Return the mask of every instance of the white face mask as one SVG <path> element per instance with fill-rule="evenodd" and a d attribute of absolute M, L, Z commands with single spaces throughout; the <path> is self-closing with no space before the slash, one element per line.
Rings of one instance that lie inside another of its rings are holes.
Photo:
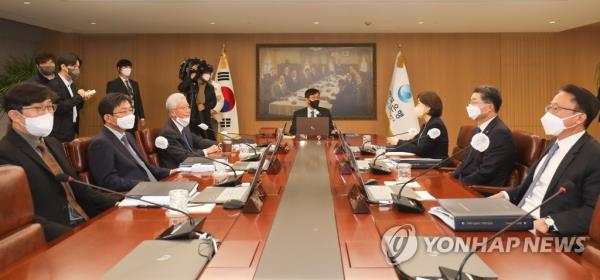
<path fill-rule="evenodd" d="M 211 74 L 209 73 L 204 73 L 206 74 L 202 74 L 202 79 L 206 81 L 209 81 L 211 77 Z"/>
<path fill-rule="evenodd" d="M 544 129 L 545 133 L 548 135 L 556 136 L 560 135 L 563 131 L 569 128 L 571 128 L 577 125 L 577 124 L 574 125 L 570 127 L 566 127 L 564 124 L 564 120 L 568 119 L 575 116 L 576 116 L 582 113 L 579 113 L 562 119 L 559 117 L 554 115 L 549 112 L 546 112 L 546 113 L 540 120 Z"/>
<path fill-rule="evenodd" d="M 131 114 L 126 116 L 118 118 L 117 119 L 117 125 L 122 129 L 126 130 L 131 129 L 134 127 L 135 123 L 135 115 Z"/>
<path fill-rule="evenodd" d="M 28 132 L 32 135 L 38 137 L 44 137 L 48 136 L 51 132 L 53 128 L 53 123 L 54 117 L 52 113 L 48 113 L 43 115 L 35 117 L 25 117 L 25 127 Z"/>
<path fill-rule="evenodd" d="M 177 117 L 176 120 L 178 123 L 184 127 L 188 126 L 190 121 L 190 117 L 182 118 Z"/>
<path fill-rule="evenodd" d="M 466 107 L 466 108 L 469 118 L 476 120 L 481 114 L 482 113 L 480 108 L 477 106 L 470 104 Z"/>
<path fill-rule="evenodd" d="M 129 77 L 131 75 L 132 69 L 133 68 L 126 67 L 128 68 L 123 68 L 122 67 L 121 72 L 124 76 Z"/>
<path fill-rule="evenodd" d="M 422 118 L 425 114 L 425 106 L 421 104 L 420 104 L 415 107 L 415 113 L 418 118 Z"/>

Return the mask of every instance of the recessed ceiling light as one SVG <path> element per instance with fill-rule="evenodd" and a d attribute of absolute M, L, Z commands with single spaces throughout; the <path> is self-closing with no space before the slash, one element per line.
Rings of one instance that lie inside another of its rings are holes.
<path fill-rule="evenodd" d="M 26 1 L 22 3 L 25 5 L 30 5 L 31 3 L 32 2 Z"/>
<path fill-rule="evenodd" d="M 424 21 L 418 21 L 418 24 L 421 25 L 425 23 Z"/>
<path fill-rule="evenodd" d="M 90 25 L 95 25 L 98 23 L 94 22 L 89 22 Z"/>
<path fill-rule="evenodd" d="M 317 25 L 321 23 L 319 21 L 315 21 L 314 20 L 313 24 Z"/>
<path fill-rule="evenodd" d="M 211 25 L 215 25 L 217 23 L 213 22 L 208 23 Z"/>
<path fill-rule="evenodd" d="M 557 22 L 557 20 L 551 20 L 547 23 L 552 24 L 558 23 Z"/>

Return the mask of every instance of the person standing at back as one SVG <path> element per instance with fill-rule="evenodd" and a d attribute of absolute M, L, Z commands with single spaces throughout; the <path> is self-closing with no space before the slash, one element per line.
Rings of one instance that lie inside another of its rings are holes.
<path fill-rule="evenodd" d="M 138 82 L 130 78 L 132 74 L 133 67 L 131 61 L 127 59 L 120 59 L 116 65 L 118 73 L 118 77 L 115 79 L 107 82 L 106 91 L 107 94 L 114 93 L 121 93 L 129 95 L 132 101 L 135 112 L 134 113 L 136 120 L 133 128 L 126 131 L 133 133 L 137 132 L 138 128 L 143 129 L 145 125 L 145 117 L 143 104 L 140 90 Z"/>

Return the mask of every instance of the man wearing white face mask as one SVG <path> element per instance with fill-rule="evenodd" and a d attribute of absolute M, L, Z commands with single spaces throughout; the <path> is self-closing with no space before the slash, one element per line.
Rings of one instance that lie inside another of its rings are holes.
<path fill-rule="evenodd" d="M 168 147 L 164 149 L 157 148 L 158 156 L 163 167 L 172 168 L 178 168 L 180 163 L 189 157 L 205 156 L 209 154 L 219 152 L 220 148 L 216 145 L 217 141 L 203 138 L 192 133 L 188 127 L 190 120 L 191 109 L 184 95 L 180 93 L 173 93 L 166 99 L 166 107 L 169 117 L 168 121 L 161 130 L 159 135 L 167 139 L 168 143 Z"/>
<path fill-rule="evenodd" d="M 42 225 L 46 240 L 50 241 L 69 231 L 73 227 L 111 207 L 115 204 L 115 200 L 104 194 L 88 187 L 74 183 L 62 183 L 54 176 L 64 174 L 77 178 L 76 172 L 72 169 L 66 157 L 61 143 L 56 139 L 48 136 L 52 131 L 54 119 L 53 115 L 58 106 L 51 102 L 56 95 L 45 86 L 29 82 L 16 85 L 10 88 L 4 96 L 3 108 L 10 119 L 11 124 L 6 135 L 0 142 L 0 165 L 8 164 L 20 166 L 25 170 L 31 192 L 36 222 Z"/>
<path fill-rule="evenodd" d="M 56 103 L 59 106 L 53 116 L 55 117 L 53 130 L 51 136 L 56 138 L 63 142 L 68 142 L 73 140 L 79 132 L 79 111 L 83 108 L 84 102 L 92 97 L 94 93 L 90 90 L 86 91 L 79 89 L 75 83 L 79 76 L 82 63 L 81 59 L 75 54 L 70 53 L 62 55 L 57 59 L 58 73 L 57 77 L 49 82 L 47 86 L 53 90 L 58 96 Z"/>
<path fill-rule="evenodd" d="M 182 66 L 180 77 L 182 81 L 178 86 L 178 90 L 186 96 L 187 100 L 191 107 L 190 130 L 195 134 L 213 140 L 217 139 L 212 131 L 200 129 L 197 125 L 204 123 L 211 126 L 211 111 L 216 105 L 217 101 L 214 86 L 209 82 L 213 68 L 205 60 L 195 59 L 188 59 Z"/>
<path fill-rule="evenodd" d="M 99 115 L 104 120 L 104 127 L 92 140 L 88 148 L 88 162 L 93 180 L 96 184 L 117 191 L 124 192 L 128 191 L 141 181 L 159 181 L 174 172 L 168 169 L 153 166 L 145 159 L 132 134 L 125 131 L 132 128 L 135 122 L 134 110 L 128 95 L 116 93 L 107 95 L 100 101 L 98 108 Z"/>
<path fill-rule="evenodd" d="M 567 85 L 556 94 L 546 109 L 546 113 L 540 120 L 546 134 L 557 137 L 548 144 L 540 159 L 531 167 L 523 184 L 519 187 L 494 195 L 494 197 L 504 197 L 524 210 L 529 211 L 539 205 L 547 198 L 567 184 L 572 184 L 564 193 L 532 213 L 535 218 L 534 228 L 543 233 L 550 232 L 560 235 L 584 235 L 588 233 L 597 199 L 600 192 L 600 144 L 585 131 L 598 114 L 600 103 L 589 90 L 573 85 Z"/>
<path fill-rule="evenodd" d="M 114 93 L 121 93 L 129 95 L 132 100 L 135 113 L 136 121 L 133 128 L 127 131 L 129 132 L 134 133 L 138 130 L 138 123 L 141 130 L 145 125 L 145 117 L 141 94 L 138 82 L 132 79 L 131 80 L 132 68 L 132 62 L 127 59 L 120 59 L 117 63 L 118 77 L 115 79 L 107 82 L 106 91 L 107 94 Z"/>
<path fill-rule="evenodd" d="M 502 121 L 497 114 L 502 104 L 502 100 L 499 90 L 492 86 L 484 85 L 474 88 L 469 104 L 466 109 L 469 117 L 477 122 L 477 126 L 475 130 L 475 134 L 482 133 L 488 136 L 490 140 L 490 145 L 488 149 L 482 152 L 470 148 L 465 151 L 466 156 L 463 162 L 458 166 L 453 175 L 465 185 L 469 186 L 473 185 L 506 186 L 510 183 L 510 176 L 514 169 L 514 146 L 511 131 Z"/>

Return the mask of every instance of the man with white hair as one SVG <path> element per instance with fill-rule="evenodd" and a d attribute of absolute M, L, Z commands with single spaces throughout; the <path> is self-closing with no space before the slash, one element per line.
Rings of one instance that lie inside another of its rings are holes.
<path fill-rule="evenodd" d="M 189 157 L 205 156 L 211 153 L 215 153 L 220 151 L 216 141 L 205 139 L 191 132 L 188 126 L 190 122 L 191 108 L 185 96 L 181 93 L 173 93 L 166 99 L 166 107 L 169 118 L 159 134 L 168 140 L 168 147 L 164 149 L 157 148 L 157 152 L 161 163 L 164 167 L 171 168 L 178 168 L 179 164 Z"/>

